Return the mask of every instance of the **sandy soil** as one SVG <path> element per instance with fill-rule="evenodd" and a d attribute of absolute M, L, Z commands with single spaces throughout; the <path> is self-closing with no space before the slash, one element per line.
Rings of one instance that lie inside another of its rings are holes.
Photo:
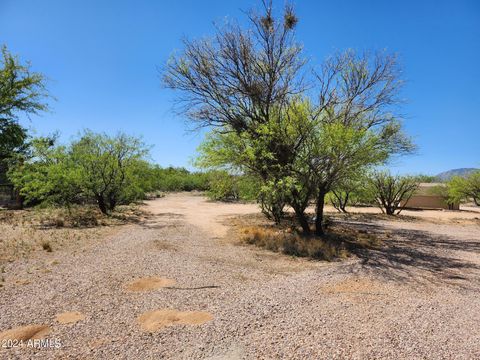
<path fill-rule="evenodd" d="M 420 219 L 437 221 L 454 220 L 480 220 L 480 208 L 471 206 L 461 206 L 461 209 L 456 211 L 452 210 L 435 209 L 429 210 L 413 210 L 405 209 L 401 211 L 401 215 L 405 217 L 414 217 Z M 380 214 L 382 213 L 380 209 L 375 207 L 347 207 L 348 213 L 367 214 Z M 337 211 L 331 206 L 326 206 L 326 211 L 334 213 Z"/>
<path fill-rule="evenodd" d="M 288 257 L 252 247 L 234 245 L 229 239 L 229 219 L 235 215 L 259 212 L 255 205 L 210 203 L 200 196 L 188 194 L 173 194 L 148 203 L 147 207 L 154 215 L 141 224 L 126 226 L 119 232 L 74 252 L 61 250 L 38 257 L 18 260 L 7 264 L 4 270 L 5 286 L 0 289 L 0 339 L 17 334 L 25 339 L 39 337 L 50 341 L 0 349 L 0 358 L 151 359 L 272 359 L 339 358 L 360 359 L 373 358 L 406 359 L 480 359 L 480 226 L 478 222 L 458 223 L 438 217 L 447 212 L 434 212 L 432 221 L 374 218 L 370 221 L 349 217 L 339 220 L 385 237 L 385 244 L 381 249 L 360 253 L 347 261 L 328 263 Z M 127 290 L 136 283 L 142 291 Z M 468 212 L 458 212 L 452 218 L 461 217 Z M 165 287 L 165 278 L 172 281 Z"/>

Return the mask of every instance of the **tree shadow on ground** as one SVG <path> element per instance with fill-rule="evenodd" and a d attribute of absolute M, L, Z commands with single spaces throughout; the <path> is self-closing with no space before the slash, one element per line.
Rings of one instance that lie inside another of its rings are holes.
<path fill-rule="evenodd" d="M 441 235 L 425 231 L 406 229 L 391 228 L 386 225 L 366 223 L 340 222 L 377 236 L 383 239 L 383 245 L 376 249 L 366 249 L 356 248 L 351 251 L 360 258 L 362 267 L 373 275 L 389 280 L 401 282 L 409 282 L 441 284 L 447 284 L 467 288 L 477 288 L 480 284 L 480 239 L 463 239 L 445 235 Z M 477 264 L 468 259 L 478 258 Z"/>

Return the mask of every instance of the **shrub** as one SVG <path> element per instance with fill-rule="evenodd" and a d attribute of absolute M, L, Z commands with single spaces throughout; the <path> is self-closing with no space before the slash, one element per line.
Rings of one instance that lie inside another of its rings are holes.
<path fill-rule="evenodd" d="M 214 172 L 210 173 L 209 185 L 209 189 L 207 193 L 210 199 L 215 200 L 227 201 L 230 200 L 238 200 L 240 196 L 238 186 L 234 176 L 222 171 Z"/>
<path fill-rule="evenodd" d="M 394 215 L 396 211 L 400 213 L 404 205 L 410 198 L 418 187 L 418 182 L 416 178 L 408 176 L 391 175 L 389 171 L 378 171 L 372 173 L 369 179 L 369 188 L 373 197 L 382 211 L 388 215 Z"/>
<path fill-rule="evenodd" d="M 192 191 L 196 190 L 200 191 L 204 191 L 208 189 L 209 176 L 205 173 L 199 172 L 191 172 L 184 168 L 176 168 L 174 167 L 162 168 L 158 166 L 154 166 L 151 171 L 150 178 L 151 178 L 150 185 L 152 191 L 174 192 L 179 191 Z"/>
<path fill-rule="evenodd" d="M 38 224 L 43 227 L 55 227 L 59 228 L 66 227 L 91 227 L 98 226 L 102 217 L 105 217 L 98 209 L 98 208 L 91 205 L 75 205 L 69 208 L 48 206 L 37 206 L 33 214 L 33 222 Z"/>
<path fill-rule="evenodd" d="M 258 198 L 259 194 L 260 184 L 255 178 L 245 175 L 232 175 L 225 171 L 212 171 L 207 173 L 209 178 L 207 195 L 213 200 L 225 201 L 238 200 L 252 201 Z"/>
<path fill-rule="evenodd" d="M 86 131 L 79 139 L 73 142 L 68 146 L 60 146 L 55 144 L 56 138 L 41 138 L 33 140 L 30 154 L 15 164 L 9 172 L 9 178 L 24 197 L 27 203 L 32 204 L 42 203 L 66 206 L 84 203 L 96 203 L 101 211 L 105 214 L 110 213 L 118 204 L 127 204 L 133 201 L 144 198 L 145 194 L 151 187 L 151 165 L 143 159 L 149 152 L 139 139 L 122 134 L 111 136 Z"/>
<path fill-rule="evenodd" d="M 476 171 L 466 177 L 454 176 L 448 183 L 448 193 L 449 201 L 453 203 L 458 202 L 463 202 L 472 201 L 478 206 L 480 206 L 480 171 Z"/>

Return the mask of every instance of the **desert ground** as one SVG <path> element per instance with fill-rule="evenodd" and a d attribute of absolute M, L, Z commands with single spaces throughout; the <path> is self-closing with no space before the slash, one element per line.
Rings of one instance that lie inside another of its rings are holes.
<path fill-rule="evenodd" d="M 257 205 L 209 202 L 201 195 L 181 193 L 146 202 L 145 209 L 149 214 L 143 221 L 110 231 L 100 231 L 94 241 L 44 251 L 7 262 L 2 269 L 3 285 L 0 289 L 0 338 L 5 346 L 0 349 L 0 359 L 46 358 L 61 359 L 396 359 L 480 359 L 480 212 L 472 209 L 459 212 L 441 211 L 404 211 L 402 217 L 390 219 L 384 216 L 364 216 L 368 209 L 360 209 L 358 214 L 334 218 L 385 239 L 382 248 L 357 253 L 345 260 L 328 262 L 286 256 L 239 243 L 231 223 L 240 216 L 259 212 Z M 42 345 L 26 342 L 30 338 L 42 338 L 51 341 Z M 9 343 L 5 339 L 16 337 L 25 338 L 23 345 Z"/>

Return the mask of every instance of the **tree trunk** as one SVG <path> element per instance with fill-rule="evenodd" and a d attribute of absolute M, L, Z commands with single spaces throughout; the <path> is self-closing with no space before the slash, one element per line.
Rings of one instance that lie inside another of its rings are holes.
<path fill-rule="evenodd" d="M 110 196 L 109 199 L 109 210 L 112 211 L 113 211 L 116 206 L 117 202 L 114 196 Z"/>
<path fill-rule="evenodd" d="M 341 203 L 341 209 L 343 213 L 347 213 L 346 207 L 349 199 L 349 194 L 347 191 L 345 194 L 345 198 L 343 203 Z"/>
<path fill-rule="evenodd" d="M 96 196 L 97 203 L 101 212 L 104 214 L 108 214 L 107 208 L 103 196 L 99 195 Z"/>
<path fill-rule="evenodd" d="M 323 218 L 324 204 L 325 196 L 327 192 L 323 187 L 320 187 L 319 190 L 317 197 L 316 208 L 315 230 L 315 235 L 319 236 L 323 236 L 324 235 L 323 222 Z"/>
<path fill-rule="evenodd" d="M 307 218 L 304 211 L 302 211 L 294 209 L 295 211 L 296 216 L 299 223 L 302 228 L 303 232 L 305 235 L 309 235 L 311 232 L 309 224 Z"/>
<path fill-rule="evenodd" d="M 385 208 L 386 214 L 389 215 L 394 215 L 395 211 L 395 209 L 394 205 L 388 204 L 387 205 Z"/>
<path fill-rule="evenodd" d="M 14 189 L 15 202 L 18 209 L 23 209 L 24 203 L 24 198 L 25 197 L 21 196 L 20 191 Z"/>

